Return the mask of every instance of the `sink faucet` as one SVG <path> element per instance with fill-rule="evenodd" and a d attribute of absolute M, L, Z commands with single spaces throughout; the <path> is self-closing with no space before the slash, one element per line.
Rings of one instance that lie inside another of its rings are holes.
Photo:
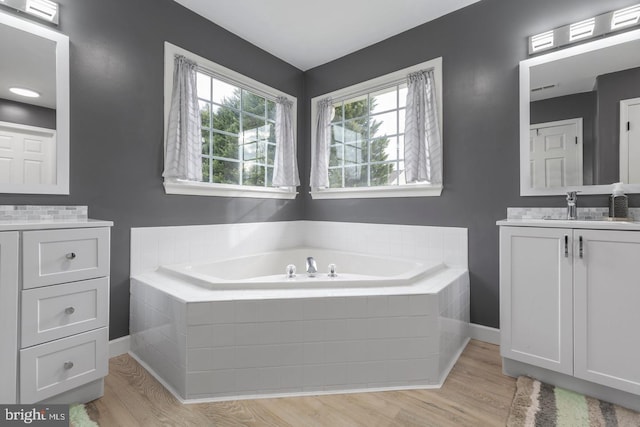
<path fill-rule="evenodd" d="M 566 196 L 567 204 L 567 220 L 577 220 L 577 191 L 569 191 Z"/>
<path fill-rule="evenodd" d="M 312 257 L 307 257 L 306 262 L 306 271 L 309 277 L 314 277 L 318 270 L 317 269 L 317 265 L 315 259 Z"/>

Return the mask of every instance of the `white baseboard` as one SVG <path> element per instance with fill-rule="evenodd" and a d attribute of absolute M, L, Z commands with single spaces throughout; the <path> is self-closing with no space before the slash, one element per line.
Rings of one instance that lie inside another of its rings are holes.
<path fill-rule="evenodd" d="M 109 358 L 115 357 L 129 352 L 130 348 L 130 336 L 129 335 L 122 337 L 109 341 Z"/>
<path fill-rule="evenodd" d="M 500 330 L 498 329 L 476 324 L 471 323 L 469 328 L 470 336 L 473 339 L 497 345 L 501 344 L 500 343 Z"/>

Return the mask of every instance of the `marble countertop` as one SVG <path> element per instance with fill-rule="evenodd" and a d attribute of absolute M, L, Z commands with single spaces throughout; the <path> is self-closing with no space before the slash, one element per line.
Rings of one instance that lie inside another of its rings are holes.
<path fill-rule="evenodd" d="M 40 230 L 49 229 L 85 228 L 90 227 L 109 227 L 113 226 L 113 222 L 93 219 L 56 219 L 48 219 L 46 220 L 12 220 L 0 221 L 0 231 Z"/>
<path fill-rule="evenodd" d="M 599 220 L 577 220 L 555 219 L 506 219 L 495 222 L 499 226 L 534 227 L 557 228 L 588 229 L 615 230 L 623 230 L 640 231 L 640 222 L 632 221 L 610 221 L 605 219 Z"/>

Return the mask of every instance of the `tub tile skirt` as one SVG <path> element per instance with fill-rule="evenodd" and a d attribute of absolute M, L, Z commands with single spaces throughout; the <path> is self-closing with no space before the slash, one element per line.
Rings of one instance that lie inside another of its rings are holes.
<path fill-rule="evenodd" d="M 135 278 L 131 280 L 131 322 L 132 354 L 182 401 L 223 400 L 283 395 L 316 394 L 393 389 L 430 388 L 440 387 L 468 340 L 469 310 L 469 278 L 466 269 L 432 293 L 405 295 L 389 295 L 191 302 L 186 303 L 152 285 Z"/>

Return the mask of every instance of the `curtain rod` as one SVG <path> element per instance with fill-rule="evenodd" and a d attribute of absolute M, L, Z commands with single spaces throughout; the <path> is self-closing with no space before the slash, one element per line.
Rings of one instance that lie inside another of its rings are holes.
<path fill-rule="evenodd" d="M 332 103 L 337 103 L 342 102 L 351 98 L 354 98 L 384 89 L 396 86 L 402 83 L 406 83 L 408 75 L 420 71 L 427 71 L 436 69 L 434 67 L 426 68 L 407 73 L 407 75 L 403 77 L 367 88 L 362 91 L 356 91 L 348 93 L 337 98 L 331 98 Z"/>
<path fill-rule="evenodd" d="M 251 92 L 255 94 L 259 95 L 270 101 L 275 102 L 277 97 L 273 95 L 263 91 L 259 89 L 254 88 L 228 77 L 221 75 L 218 73 L 198 64 L 197 65 L 197 69 L 208 75 L 226 83 L 233 85 Z M 286 99 L 289 99 L 288 95 Z"/>

